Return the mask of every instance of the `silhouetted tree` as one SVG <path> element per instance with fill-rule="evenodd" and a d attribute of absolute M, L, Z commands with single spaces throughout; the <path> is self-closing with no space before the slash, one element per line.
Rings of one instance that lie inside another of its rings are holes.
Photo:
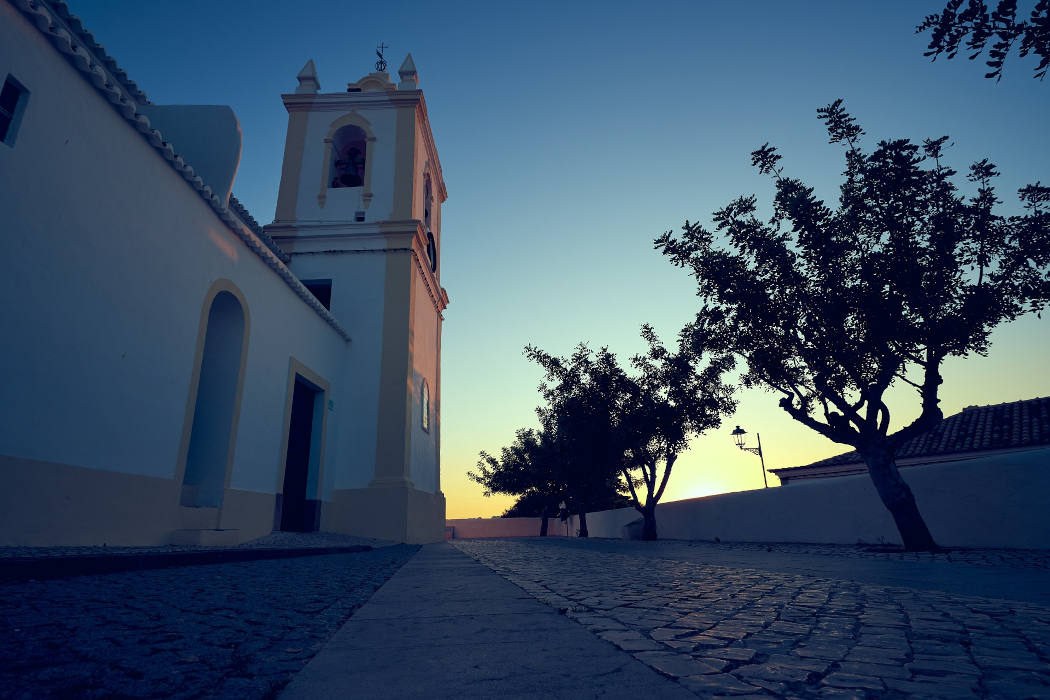
<path fill-rule="evenodd" d="M 651 326 L 643 325 L 642 335 L 649 347 L 646 354 L 635 356 L 630 363 L 639 372 L 631 381 L 630 391 L 621 405 L 620 428 L 625 441 L 623 473 L 635 507 L 643 516 L 643 540 L 657 540 L 655 509 L 663 495 L 677 457 L 688 448 L 689 439 L 721 425 L 721 416 L 732 412 L 737 404 L 732 398 L 733 389 L 722 382 L 722 375 L 734 366 L 733 356 L 725 354 L 718 355 L 703 363 L 707 340 L 696 326 L 680 336 L 677 352 L 672 353 L 665 349 Z"/>
<path fill-rule="evenodd" d="M 546 379 L 538 388 L 546 404 L 536 410 L 553 455 L 552 461 L 566 487 L 566 499 L 571 511 L 577 513 L 580 521 L 579 537 L 589 536 L 586 513 L 602 506 L 602 496 L 618 484 L 623 446 L 617 430 L 618 403 L 622 401 L 628 380 L 618 365 L 615 357 L 606 347 L 594 353 L 582 343 L 568 359 L 558 358 L 531 346 L 526 347 L 524 355 L 540 364 L 546 372 Z"/>
<path fill-rule="evenodd" d="M 1016 48 L 1021 58 L 1031 53 L 1039 57 L 1034 76 L 1042 81 L 1050 64 L 1050 0 L 1038 0 L 1026 20 L 1017 21 L 1017 0 L 999 0 L 994 11 L 989 11 L 986 0 L 965 0 L 950 0 L 941 13 L 928 15 L 916 29 L 916 33 L 930 31 L 930 43 L 924 55 L 936 57 L 945 53 L 949 59 L 955 58 L 961 47 L 970 52 L 969 59 L 974 60 L 985 51 L 989 41 L 993 42 L 988 52 L 989 59 L 986 63 L 991 70 L 984 77 L 1000 80 L 1006 56 Z"/>
<path fill-rule="evenodd" d="M 485 497 L 496 493 L 521 497 L 515 507 L 523 502 L 541 518 L 540 536 L 547 536 L 548 518 L 558 512 L 558 503 L 564 499 L 565 485 L 559 480 L 549 445 L 545 443 L 541 433 L 532 429 L 519 429 L 512 445 L 502 448 L 499 458 L 482 450 L 475 470 L 467 473 L 468 478 L 483 486 Z"/>
<path fill-rule="evenodd" d="M 976 194 L 966 199 L 951 181 L 956 172 L 940 162 L 947 137 L 914 144 L 907 140 L 881 141 L 871 153 L 862 152 L 858 143 L 863 131 L 838 101 L 818 111 L 832 142 L 846 147 L 846 168 L 837 211 L 827 207 L 803 181 L 783 176 L 775 149 L 767 144 L 752 153 L 752 163 L 775 179 L 776 193 L 771 220 L 759 219 L 754 195 L 739 198 L 714 214 L 715 233 L 687 220 L 679 237 L 667 232 L 654 242 L 675 264 L 693 270 L 703 302 L 698 324 L 716 343 L 746 359 L 745 386 L 763 386 L 781 393 L 780 406 L 795 419 L 833 441 L 854 447 L 863 457 L 882 501 L 892 514 L 905 546 L 912 551 L 936 548 L 911 491 L 897 470 L 894 454 L 904 442 L 934 427 L 942 418 L 938 396 L 941 365 L 945 357 L 987 353 L 991 329 L 1026 312 L 1042 310 L 1050 297 L 1050 189 L 1037 183 L 1018 191 L 1026 214 L 1007 218 L 992 211 L 999 201 L 990 181 L 999 173 L 986 159 L 971 166 L 967 179 L 976 185 Z M 920 400 L 921 414 L 892 434 L 885 391 L 897 381 L 913 386 Z"/>
<path fill-rule="evenodd" d="M 503 517 L 541 517 L 540 537 L 548 535 L 548 518 L 561 514 L 560 504 L 565 502 L 567 510 L 608 509 L 622 507 L 630 502 L 621 492 L 615 479 L 595 480 L 588 475 L 583 484 L 578 483 L 580 479 L 579 471 L 567 461 L 567 447 L 556 445 L 545 429 L 520 429 L 511 445 L 502 449 L 498 457 L 482 451 L 474 471 L 468 472 L 468 478 L 482 485 L 486 496 L 496 493 L 519 496 L 518 502 L 504 513 Z M 585 490 L 585 498 L 575 495 Z"/>
<path fill-rule="evenodd" d="M 733 411 L 732 389 L 721 381 L 722 374 L 733 366 L 733 357 L 723 354 L 703 365 L 704 336 L 694 327 L 680 339 L 677 353 L 667 352 L 650 326 L 642 326 L 642 335 L 650 347 L 647 352 L 630 360 L 638 375 L 630 377 L 619 365 L 614 355 L 605 348 L 593 353 L 582 344 L 568 361 L 530 347 L 526 353 L 546 370 L 548 383 L 540 387 L 549 405 L 543 418 L 557 425 L 561 441 L 568 446 L 571 462 L 600 482 L 621 475 L 630 492 L 632 504 L 643 516 L 643 540 L 657 540 L 655 512 L 679 454 L 687 448 L 689 439 L 720 424 L 721 415 Z"/>

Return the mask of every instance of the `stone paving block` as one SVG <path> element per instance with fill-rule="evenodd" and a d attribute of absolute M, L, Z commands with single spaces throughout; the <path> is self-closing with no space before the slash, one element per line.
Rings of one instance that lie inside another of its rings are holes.
<path fill-rule="evenodd" d="M 676 639 L 680 636 L 688 635 L 690 633 L 688 630 L 662 627 L 650 630 L 650 636 L 655 640 L 663 641 Z"/>
<path fill-rule="evenodd" d="M 728 638 L 723 638 L 709 636 L 705 635 L 696 635 L 680 638 L 680 641 L 690 642 L 699 648 L 716 648 L 723 647 L 729 644 L 732 640 Z"/>
<path fill-rule="evenodd" d="M 1050 684 L 1037 681 L 999 680 L 994 680 L 983 683 L 991 698 L 1023 698 L 1027 700 L 1050 700 Z"/>
<path fill-rule="evenodd" d="M 726 659 L 731 661 L 742 662 L 747 662 L 753 659 L 757 653 L 756 650 L 744 647 L 727 647 L 719 649 L 704 649 L 700 652 L 706 656 Z"/>
<path fill-rule="evenodd" d="M 690 642 L 675 640 L 663 640 L 662 643 L 668 647 L 678 652 L 683 653 L 692 652 L 696 647 L 696 645 Z"/>
<path fill-rule="evenodd" d="M 746 680 L 762 689 L 779 697 L 786 697 L 788 690 L 788 685 L 783 682 L 775 681 L 752 677 Z"/>
<path fill-rule="evenodd" d="M 762 663 L 742 666 L 732 671 L 734 675 L 745 680 L 762 680 L 789 683 L 804 683 L 810 680 L 814 675 L 812 671 L 796 666 L 781 664 Z"/>
<path fill-rule="evenodd" d="M 802 658 L 811 658 L 831 660 L 834 661 L 842 659 L 847 653 L 849 647 L 843 646 L 804 645 L 792 650 L 792 653 Z"/>
<path fill-rule="evenodd" d="M 866 692 L 862 690 L 824 686 L 816 693 L 819 698 L 826 698 L 830 700 L 867 700 L 868 696 Z"/>
<path fill-rule="evenodd" d="M 1044 662 L 1029 652 L 1008 656 L 973 655 L 974 662 L 982 669 L 1003 669 L 1039 671 L 1050 673 L 1050 663 Z"/>
<path fill-rule="evenodd" d="M 842 661 L 837 664 L 837 670 L 845 673 L 883 678 L 888 678 L 909 679 L 911 675 L 902 665 L 877 664 Z"/>
<path fill-rule="evenodd" d="M 918 658 L 904 666 L 914 674 L 919 674 L 941 676 L 963 674 L 976 676 L 980 675 L 980 670 L 967 659 L 929 658 Z"/>
<path fill-rule="evenodd" d="M 821 683 L 833 687 L 853 689 L 862 689 L 876 691 L 881 691 L 885 689 L 885 685 L 878 677 L 842 672 L 834 672 L 822 679 Z"/>
<path fill-rule="evenodd" d="M 767 663 L 772 664 L 790 666 L 805 669 L 818 674 L 824 674 L 831 665 L 830 661 L 817 659 L 804 659 L 792 654 L 772 654 L 767 658 Z"/>
<path fill-rule="evenodd" d="M 895 664 L 904 663 L 909 654 L 906 652 L 889 649 L 866 648 L 854 647 L 844 657 L 846 661 L 853 661 L 865 663 L 870 663 Z"/>
<path fill-rule="evenodd" d="M 732 663 L 728 660 L 721 658 L 706 656 L 702 653 L 692 655 L 693 658 L 706 665 L 714 668 L 719 672 L 725 671 Z"/>
<path fill-rule="evenodd" d="M 977 693 L 972 687 L 947 683 L 912 681 L 896 679 L 882 679 L 888 689 L 904 694 L 909 698 L 934 698 L 948 700 L 960 700 L 977 697 Z M 1003 697 L 1011 697 L 1007 695 Z"/>
<path fill-rule="evenodd" d="M 800 623 L 781 621 L 777 621 L 772 623 L 769 627 L 772 631 L 790 634 L 805 635 L 812 629 L 812 626 Z"/>
<path fill-rule="evenodd" d="M 686 688 L 705 697 L 716 695 L 738 696 L 754 694 L 760 690 L 757 686 L 743 682 L 729 674 L 716 674 L 686 677 L 681 678 L 677 681 Z"/>
<path fill-rule="evenodd" d="M 664 646 L 651 640 L 644 638 L 638 632 L 604 631 L 597 635 L 607 641 L 611 642 L 624 651 L 663 651 L 667 649 Z"/>
<path fill-rule="evenodd" d="M 633 654 L 635 657 L 661 673 L 676 678 L 717 673 L 721 671 L 721 667 L 699 661 L 687 655 L 659 652 L 641 652 Z"/>

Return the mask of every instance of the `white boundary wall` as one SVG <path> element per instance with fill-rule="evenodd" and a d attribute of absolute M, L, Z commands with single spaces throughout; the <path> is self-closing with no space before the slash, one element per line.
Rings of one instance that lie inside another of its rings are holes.
<path fill-rule="evenodd" d="M 660 539 L 832 543 L 901 543 L 891 516 L 880 501 L 868 474 L 800 482 L 785 487 L 739 492 L 658 504 L 656 516 Z M 902 472 L 936 541 L 942 546 L 1050 549 L 1050 449 L 1043 449 L 907 468 Z M 587 514 L 588 530 L 591 537 L 621 538 L 624 525 L 641 517 L 635 509 L 629 508 Z M 571 533 L 579 527 L 571 522 Z"/>
<path fill-rule="evenodd" d="M 493 538 L 504 537 L 526 537 L 539 535 L 541 524 L 541 517 L 518 517 L 516 518 L 502 518 L 446 519 L 446 528 L 451 527 L 455 529 L 450 535 L 456 539 Z M 570 519 L 568 530 L 566 524 L 556 517 L 550 517 L 548 524 L 548 536 L 565 536 L 565 532 L 575 533 Z"/>

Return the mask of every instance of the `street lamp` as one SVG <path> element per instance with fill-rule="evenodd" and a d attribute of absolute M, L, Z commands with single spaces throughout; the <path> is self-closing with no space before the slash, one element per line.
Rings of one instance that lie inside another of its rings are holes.
<path fill-rule="evenodd" d="M 736 444 L 739 449 L 750 452 L 759 456 L 761 465 L 763 480 L 766 489 L 768 485 L 761 444 L 760 434 L 756 434 L 758 445 L 757 447 L 747 447 L 744 445 L 746 432 L 738 424 L 732 434 Z"/>

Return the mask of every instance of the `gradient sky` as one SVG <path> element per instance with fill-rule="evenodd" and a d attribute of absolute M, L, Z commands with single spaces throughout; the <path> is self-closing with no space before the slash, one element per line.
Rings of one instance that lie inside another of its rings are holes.
<path fill-rule="evenodd" d="M 866 130 L 867 147 L 882 139 L 952 136 L 947 162 L 961 171 L 984 156 L 999 165 L 1002 212 L 1018 212 L 1016 188 L 1035 180 L 1050 181 L 1050 83 L 1032 80 L 1033 60 L 1009 59 L 1001 83 L 984 80 L 981 62 L 924 59 L 925 38 L 912 32 L 925 14 L 944 6 L 939 0 L 783 2 L 317 2 L 299 6 L 275 2 L 69 0 L 72 11 L 156 104 L 230 104 L 243 125 L 244 150 L 234 192 L 262 224 L 273 220 L 287 119 L 279 94 L 294 91 L 296 73 L 314 58 L 323 92 L 338 92 L 374 69 L 374 45 L 385 41 L 392 75 L 409 51 L 415 59 L 449 193 L 443 212 L 443 283 L 450 296 L 443 336 L 442 480 L 450 517 L 491 516 L 511 505 L 511 497 L 486 497 L 465 475 L 481 450 L 495 451 L 512 440 L 516 428 L 534 425 L 540 371 L 521 356 L 526 343 L 565 355 L 580 341 L 608 346 L 625 359 L 642 348 L 637 328 L 648 321 L 669 341 L 697 309 L 694 283 L 653 249 L 651 239 L 688 219 L 709 222 L 712 212 L 740 194 L 756 194 L 768 204 L 773 186 L 749 166 L 749 152 L 767 141 L 779 147 L 787 174 L 803 178 L 827 199 L 834 200 L 843 167 L 841 147 L 829 145 L 814 110 L 840 97 Z M 676 466 L 665 500 L 762 487 L 758 458 L 735 449 L 729 434 L 736 423 L 762 435 L 767 467 L 796 466 L 846 450 L 793 421 L 777 407 L 775 394 L 742 392 L 737 413 L 699 440 Z M 1027 317 L 996 332 L 989 357 L 948 361 L 941 400 L 946 416 L 968 406 L 1050 395 L 1046 356 L 1050 340 L 1050 318 Z M 892 405 L 895 427 L 918 413 L 910 392 L 900 391 Z"/>

